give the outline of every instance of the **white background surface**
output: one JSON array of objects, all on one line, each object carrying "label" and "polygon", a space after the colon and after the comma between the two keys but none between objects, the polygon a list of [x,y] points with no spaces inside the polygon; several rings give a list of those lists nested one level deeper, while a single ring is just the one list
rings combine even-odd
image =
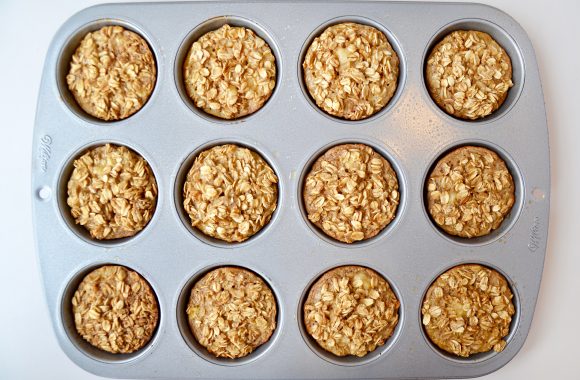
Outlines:
[{"label": "white background surface", "polygon": [[[0,0],[0,195],[0,379],[99,379],[75,366],[61,351],[53,334],[44,298],[33,244],[30,193],[31,144],[36,102],[44,59],[51,39],[60,25],[77,11],[101,1],[95,0],[57,0],[34,3],[14,0]],[[563,1],[481,0],[506,12],[516,19],[529,34],[538,58],[547,111],[550,136],[552,175],[552,194],[548,248],[540,295],[530,334],[521,352],[506,366],[484,379],[580,379],[580,241],[580,119],[580,61],[580,0]]]}]

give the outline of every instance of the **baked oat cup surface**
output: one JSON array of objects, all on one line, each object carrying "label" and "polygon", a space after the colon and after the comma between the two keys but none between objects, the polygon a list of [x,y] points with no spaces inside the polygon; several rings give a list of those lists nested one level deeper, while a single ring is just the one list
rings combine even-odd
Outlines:
[{"label": "baked oat cup surface", "polygon": [[427,183],[427,203],[428,211],[436,225],[448,234],[465,238],[471,238],[487,235],[500,226],[515,202],[515,187],[513,179],[504,161],[493,151],[484,147],[470,146],[463,146],[452,151],[439,160],[429,175]]},{"label": "baked oat cup surface", "polygon": [[303,199],[309,220],[329,236],[346,244],[368,239],[375,236],[389,224],[395,217],[400,198],[398,180],[397,176],[387,159],[370,147],[363,144],[342,144],[329,149],[315,161],[304,182]]},{"label": "baked oat cup surface", "polygon": [[309,93],[318,107],[330,115],[349,120],[361,120],[369,117],[381,110],[393,96],[397,87],[399,72],[399,59],[386,37],[381,31],[371,26],[348,22],[333,25],[324,30],[322,34],[314,39],[308,49],[302,64],[305,83]]},{"label": "baked oat cup surface", "polygon": [[222,267],[211,271],[202,277],[192,288],[189,302],[186,311],[190,328],[196,340],[212,354],[218,357],[230,358],[234,359],[246,356],[270,339],[276,327],[277,309],[275,296],[269,287],[259,276],[248,270],[236,267]]},{"label": "baked oat cup surface", "polygon": [[145,159],[138,154],[124,146],[107,144],[90,149],[73,162],[74,167],[67,184],[67,203],[70,208],[70,212],[76,223],[82,225],[90,234],[91,238],[99,240],[109,240],[133,236],[143,229],[151,219],[155,211],[158,193],[156,180],[152,171]]},{"label": "baked oat cup surface", "polygon": [[77,103],[86,113],[101,120],[110,121],[125,119],[140,110],[149,98],[155,86],[156,80],[156,65],[154,57],[146,41],[139,35],[120,26],[106,26],[96,31],[87,33],[71,58],[70,69],[66,78],[67,85]]},{"label": "baked oat cup surface", "polygon": [[218,29],[205,34],[192,44],[184,61],[182,69],[184,82],[186,91],[196,107],[201,109],[207,113],[222,119],[234,119],[249,115],[259,110],[271,96],[276,83],[276,64],[275,57],[269,45],[252,30],[244,27],[237,27],[226,24]]},{"label": "baked oat cup surface", "polygon": [[429,288],[425,296],[421,310],[424,329],[429,339],[437,346],[443,350],[460,357],[467,357],[471,355],[490,351],[501,352],[506,345],[505,337],[510,333],[510,325],[516,310],[512,301],[513,294],[505,277],[493,269],[477,264],[465,264],[453,268],[439,276]]},{"label": "baked oat cup surface", "polygon": [[112,265],[106,265],[92,271],[81,281],[71,301],[76,330],[81,337],[96,348],[115,354],[126,354],[139,350],[149,342],[155,332],[159,318],[159,309],[156,297],[149,284],[136,272],[122,266]]},{"label": "baked oat cup surface", "polygon": [[278,178],[267,162],[255,151],[232,144],[225,144],[204,150],[196,157],[183,186],[183,206],[189,216],[192,227],[196,228],[206,235],[227,242],[242,242],[250,238],[268,224],[277,206],[278,198]]},{"label": "baked oat cup surface", "polygon": [[447,35],[433,48],[428,57],[425,70],[426,82],[429,93],[436,104],[448,114],[461,119],[474,120],[486,117],[496,111],[503,103],[507,96],[509,89],[513,86],[511,59],[504,49],[488,33],[472,30],[458,30]]},{"label": "baked oat cup surface", "polygon": [[378,346],[382,346],[393,333],[398,321],[399,301],[386,280],[376,272],[368,268],[359,266],[343,266],[327,271],[311,287],[304,305],[303,312],[304,323],[307,331],[323,349],[337,356],[345,356],[350,355],[362,357],[375,350]]}]

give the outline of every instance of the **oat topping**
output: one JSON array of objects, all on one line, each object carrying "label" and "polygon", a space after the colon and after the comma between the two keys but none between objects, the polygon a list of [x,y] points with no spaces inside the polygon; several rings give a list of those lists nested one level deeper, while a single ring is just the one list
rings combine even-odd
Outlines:
[{"label": "oat topping", "polygon": [[512,301],[513,295],[505,278],[495,270],[477,264],[468,264],[455,267],[438,277],[428,290],[424,300],[422,308],[423,324],[426,332],[432,342],[442,349],[458,356],[465,357],[476,353],[487,352],[492,349],[497,352],[503,351],[507,343],[503,338],[508,335],[511,321],[515,311]]},{"label": "oat topping", "polygon": [[92,345],[102,350],[112,353],[131,353],[143,347],[151,338],[156,328],[159,316],[158,304],[154,294],[149,285],[138,273],[121,266],[114,266],[110,265],[98,268],[87,275],[80,284],[72,299],[72,307],[76,329],[81,336]]},{"label": "oat topping", "polygon": [[209,236],[229,242],[242,242],[255,234],[268,223],[277,206],[278,190],[277,185],[278,179],[273,170],[262,157],[252,150],[234,145],[228,144],[208,149],[199,154],[188,174],[184,187],[184,207],[191,219],[192,226]]},{"label": "oat topping", "polygon": [[145,40],[135,33],[118,26],[106,26],[98,30],[87,34],[83,39],[72,57],[69,73],[66,78],[68,86],[76,101],[83,110],[94,117],[104,120],[118,120],[126,118],[138,111],[146,103],[154,88],[156,80],[156,67],[154,57]]},{"label": "oat topping", "polygon": [[190,327],[197,341],[216,357],[237,358],[244,357],[269,340],[276,327],[276,316],[277,310],[275,297],[270,289],[260,277],[247,270],[234,267],[222,267],[208,273],[194,285],[188,305],[187,312]]},{"label": "oat topping", "polygon": [[315,162],[305,181],[303,197],[309,220],[324,231],[328,235],[342,242],[349,243],[370,238],[376,235],[394,219],[399,200],[398,182],[396,174],[387,160],[370,147],[362,144],[344,144],[329,149]]},{"label": "oat topping", "polygon": [[350,120],[358,120],[366,118],[381,110],[391,99],[396,89],[399,71],[399,59],[383,33],[372,26],[353,23],[342,23],[328,27],[320,36],[316,37],[308,49],[303,64],[305,82],[310,94],[318,106],[331,115]]},{"label": "oat topping", "polygon": [[439,160],[429,177],[427,187],[428,209],[434,221],[446,232],[452,235],[469,238],[487,235],[493,230],[498,228],[511,209],[515,201],[515,187],[512,177],[503,160],[494,152],[486,148],[471,146],[464,146],[453,151]]},{"label": "oat topping", "polygon": [[459,30],[449,34],[435,46],[429,56],[426,67],[426,75],[427,85],[432,97],[437,104],[449,114],[460,118],[473,120],[487,116],[499,108],[507,96],[509,88],[513,86],[511,60],[505,51],[491,36],[484,32]]},{"label": "oat topping", "polygon": [[125,147],[107,144],[90,150],[74,161],[74,169],[68,182],[68,194],[67,203],[71,208],[71,213],[76,223],[85,227],[93,238],[100,240],[105,239],[114,239],[132,236],[144,228],[151,219],[156,207],[157,191],[157,184],[152,171],[147,163],[141,156]]},{"label": "oat topping", "polygon": [[343,266],[328,271],[312,286],[304,306],[304,321],[308,332],[318,343],[324,349],[338,356],[354,355],[361,357],[381,346],[392,334],[398,322],[398,316],[399,302],[386,280],[372,270],[364,267],[356,266]]},{"label": "oat topping", "polygon": [[275,58],[268,44],[251,30],[243,27],[233,27],[227,24],[218,29],[207,33],[193,43],[183,64],[184,79],[188,95],[194,102],[197,107],[212,115],[225,119],[233,119],[254,113],[261,108],[271,95],[275,86],[276,74],[276,67]]}]

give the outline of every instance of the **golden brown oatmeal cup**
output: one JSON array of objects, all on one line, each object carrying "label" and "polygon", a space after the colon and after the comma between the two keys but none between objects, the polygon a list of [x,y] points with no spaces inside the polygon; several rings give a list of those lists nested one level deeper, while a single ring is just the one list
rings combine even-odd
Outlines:
[{"label": "golden brown oatmeal cup", "polygon": [[375,236],[394,219],[400,198],[397,175],[387,160],[369,146],[362,144],[342,144],[329,149],[315,161],[304,182],[303,197],[308,219],[329,236],[344,243],[351,243],[368,239]]},{"label": "golden brown oatmeal cup", "polygon": [[261,230],[270,220],[277,206],[278,196],[278,179],[271,167],[260,155],[252,150],[232,144],[226,144],[206,149],[196,157],[183,186],[183,206],[189,216],[192,226],[208,236],[228,242],[243,242]]},{"label": "golden brown oatmeal cup", "polygon": [[493,350],[500,353],[506,346],[505,337],[509,334],[511,321],[516,311],[512,302],[513,294],[506,279],[501,274],[494,270],[478,264],[466,264],[454,267],[439,276],[430,286],[425,296],[421,310],[424,329],[430,340],[437,346],[443,350],[459,357],[467,357],[474,354],[486,352]]},{"label": "golden brown oatmeal cup", "polygon": [[156,208],[157,196],[157,185],[153,172],[144,158],[126,147],[106,144],[88,150],[73,163],[74,167],[67,184],[67,203],[70,208],[70,212],[76,223],[82,225],[90,234],[91,238],[99,240],[109,240],[133,236],[143,229],[151,219]]},{"label": "golden brown oatmeal cup", "polygon": [[507,97],[508,91],[513,85],[512,78],[512,67],[510,58],[504,49],[487,33],[471,30],[458,30],[447,35],[433,48],[428,57],[425,72],[427,85],[430,95],[438,106],[450,115],[467,120],[474,120],[488,116],[498,109]]},{"label": "golden brown oatmeal cup", "polygon": [[125,119],[140,110],[149,98],[155,86],[156,78],[156,66],[154,57],[146,41],[139,35],[120,26],[106,26],[98,30],[87,33],[71,58],[70,69],[66,79],[68,87],[77,103],[86,113],[101,120],[110,121]]},{"label": "golden brown oatmeal cup", "polygon": [[464,146],[454,150],[440,158],[428,177],[427,190],[427,207],[433,221],[448,234],[465,238],[471,238],[487,235],[500,226],[515,202],[515,186],[511,175],[504,161],[493,151],[484,147]]},{"label": "golden brown oatmeal cup", "polygon": [[304,305],[303,314],[304,321],[307,331],[323,349],[337,356],[352,355],[362,357],[373,351],[384,343],[393,333],[398,321],[399,301],[386,280],[376,272],[368,268],[359,266],[341,266],[328,271],[312,285]]},{"label": "golden brown oatmeal cup", "polygon": [[395,93],[399,72],[399,58],[382,32],[371,26],[348,22],[333,25],[325,29],[309,46],[302,65],[304,73],[304,80],[309,93],[319,108],[331,115],[348,120],[361,120],[371,116],[386,106]]},{"label": "golden brown oatmeal cup", "polygon": [[114,265],[105,265],[90,272],[80,283],[71,301],[76,330],[82,338],[98,349],[115,354],[127,354],[138,350],[145,346],[151,339],[156,329],[159,317],[159,310],[157,300],[153,291],[148,283],[136,272],[122,266]]},{"label": "golden brown oatmeal cup", "polygon": [[207,113],[222,119],[234,119],[249,115],[260,109],[270,97],[276,84],[276,67],[275,56],[267,43],[250,29],[242,27],[234,27],[226,24],[218,29],[205,34],[192,44],[183,64],[183,75],[186,91],[196,107],[201,109]]},{"label": "golden brown oatmeal cup", "polygon": [[246,356],[270,339],[276,327],[276,319],[277,311],[276,300],[270,288],[259,276],[248,270],[236,267],[222,267],[211,271],[197,281],[191,291],[190,299],[186,311],[190,328],[196,340],[214,356],[236,359]]}]

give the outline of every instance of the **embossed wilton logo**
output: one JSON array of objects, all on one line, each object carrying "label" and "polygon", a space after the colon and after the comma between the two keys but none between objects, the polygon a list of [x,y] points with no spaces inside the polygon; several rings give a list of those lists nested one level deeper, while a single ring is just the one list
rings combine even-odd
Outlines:
[{"label": "embossed wilton logo", "polygon": [[51,149],[52,139],[50,135],[45,135],[40,138],[40,142],[38,150],[38,158],[40,162],[40,167],[43,172],[46,172],[48,168],[48,162],[51,157]]},{"label": "embossed wilton logo", "polygon": [[535,252],[539,247],[540,243],[540,221],[539,217],[535,216],[532,224],[530,228],[530,239],[528,244],[528,248],[531,252]]}]

